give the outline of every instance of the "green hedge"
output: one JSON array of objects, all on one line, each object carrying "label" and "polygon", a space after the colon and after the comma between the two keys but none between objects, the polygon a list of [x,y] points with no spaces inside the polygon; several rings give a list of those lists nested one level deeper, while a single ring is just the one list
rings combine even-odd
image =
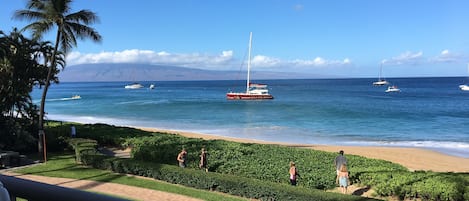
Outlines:
[{"label": "green hedge", "polygon": [[160,164],[130,159],[123,159],[100,155],[89,155],[86,154],[82,155],[82,163],[97,168],[111,170],[120,173],[138,175],[157,179],[173,183],[200,189],[213,190],[239,196],[263,200],[288,200],[305,201],[316,200],[321,201],[343,200],[345,201],[374,200],[358,196],[345,195],[336,193],[328,193],[320,190],[310,189],[299,187],[294,187],[289,185],[236,176],[185,168],[185,169],[172,165]]},{"label": "green hedge", "polygon": [[[117,146],[133,146],[132,153],[135,159],[177,166],[176,157],[182,146],[188,150],[188,168],[198,169],[200,147],[206,147],[208,151],[209,171],[215,172],[277,183],[288,184],[288,161],[295,161],[301,174],[298,187],[326,189],[335,187],[335,173],[332,162],[336,154],[332,153],[274,145],[266,145],[239,143],[220,140],[206,140],[181,137],[183,136],[147,132],[131,128],[117,127],[101,124],[93,125],[76,125],[79,137],[84,136],[97,140],[99,144],[105,143]],[[371,159],[357,156],[346,155],[349,161],[349,170],[352,183],[371,187],[379,196],[397,196],[401,198],[420,198],[426,200],[469,200],[469,174],[421,172],[410,172],[404,167],[387,161]],[[57,125],[49,130],[69,133],[70,125]]]},{"label": "green hedge", "polygon": [[418,171],[419,172],[399,171],[392,172],[373,172],[361,174],[359,180],[365,185],[373,186],[376,193],[382,196],[398,196],[402,199],[407,198],[411,199],[418,198],[425,200],[438,200],[451,201],[468,200],[468,191],[465,187],[469,185],[469,180],[465,179],[460,174],[448,173],[441,173]]},{"label": "green hedge", "polygon": [[68,144],[72,147],[75,152],[76,160],[78,163],[82,162],[81,158],[83,154],[96,154],[97,150],[97,144],[98,144],[96,140],[80,138],[72,138],[68,139]]},{"label": "green hedge", "polygon": [[[177,164],[176,157],[183,146],[188,152],[187,160],[189,168],[198,168],[200,151],[201,147],[205,147],[208,151],[208,167],[211,172],[215,172],[274,182],[289,184],[288,173],[290,161],[295,161],[301,176],[298,185],[309,188],[322,189],[330,189],[335,188],[335,180],[336,174],[333,161],[337,154],[321,151],[276,145],[257,144],[247,143],[240,143],[221,140],[205,140],[165,134],[154,134],[154,136],[150,136],[134,138],[128,138],[127,143],[133,145],[132,153],[134,159],[151,161],[158,163],[170,164],[174,165]],[[405,171],[406,169],[402,166],[381,160],[369,159],[358,156],[347,155],[351,181],[355,183],[359,182],[358,177],[363,172]]]}]

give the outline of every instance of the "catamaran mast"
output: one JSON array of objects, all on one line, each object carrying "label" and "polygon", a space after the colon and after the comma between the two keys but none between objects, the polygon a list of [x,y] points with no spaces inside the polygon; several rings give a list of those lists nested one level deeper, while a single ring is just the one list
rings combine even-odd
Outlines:
[{"label": "catamaran mast", "polygon": [[378,81],[381,81],[382,80],[381,75],[382,77],[382,68],[383,62],[381,62],[380,67],[380,69]]},{"label": "catamaran mast", "polygon": [[247,85],[246,92],[248,95],[249,91],[250,77],[251,58],[251,54],[252,40],[252,32],[250,32],[249,48],[248,53],[248,60],[247,77]]}]

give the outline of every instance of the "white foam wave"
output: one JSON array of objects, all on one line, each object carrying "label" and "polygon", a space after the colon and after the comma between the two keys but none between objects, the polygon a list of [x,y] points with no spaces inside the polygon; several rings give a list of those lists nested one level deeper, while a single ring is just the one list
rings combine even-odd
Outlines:
[{"label": "white foam wave", "polygon": [[345,145],[368,146],[380,146],[403,147],[412,147],[428,149],[434,150],[443,153],[450,155],[458,156],[460,157],[469,158],[469,142],[464,142],[442,141],[351,141],[342,143]]}]

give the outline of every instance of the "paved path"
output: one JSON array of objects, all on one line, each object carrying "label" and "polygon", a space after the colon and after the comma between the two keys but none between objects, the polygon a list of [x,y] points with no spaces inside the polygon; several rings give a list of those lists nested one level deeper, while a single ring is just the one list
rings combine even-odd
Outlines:
[{"label": "paved path", "polygon": [[29,180],[65,187],[89,191],[94,192],[98,192],[106,194],[120,196],[124,198],[136,200],[147,201],[161,200],[162,201],[200,201],[200,199],[192,198],[187,196],[170,193],[154,190],[143,188],[112,183],[108,183],[86,180],[82,180],[62,178],[49,177],[34,175],[24,175],[18,174],[11,172],[3,172],[2,174],[16,177]]}]

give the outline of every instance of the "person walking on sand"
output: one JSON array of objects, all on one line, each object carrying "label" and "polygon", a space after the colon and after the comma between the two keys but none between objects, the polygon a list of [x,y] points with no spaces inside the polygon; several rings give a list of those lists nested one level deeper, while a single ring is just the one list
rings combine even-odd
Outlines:
[{"label": "person walking on sand", "polygon": [[346,194],[347,192],[347,188],[350,182],[349,180],[349,176],[346,164],[343,164],[340,169],[340,172],[338,173],[339,181],[339,185],[343,194]]},{"label": "person walking on sand", "polygon": [[199,168],[203,169],[207,172],[208,172],[207,161],[207,153],[205,149],[206,148],[202,148],[201,150],[200,159]]},{"label": "person walking on sand", "polygon": [[338,157],[337,155],[334,161],[334,164],[336,168],[336,175],[337,173],[336,180],[336,184],[338,184],[339,180],[339,174],[341,166],[345,164],[345,165],[347,164],[347,160],[345,156],[344,155],[344,151],[342,150],[340,150],[339,153]]},{"label": "person walking on sand", "polygon": [[187,152],[185,148],[183,148],[181,152],[178,154],[177,159],[178,162],[180,167],[183,168],[187,167],[186,166],[186,162]]},{"label": "person walking on sand", "polygon": [[290,163],[289,175],[290,173],[290,183],[292,186],[296,186],[297,182],[297,176],[300,176],[297,170],[295,163],[292,160]]}]

